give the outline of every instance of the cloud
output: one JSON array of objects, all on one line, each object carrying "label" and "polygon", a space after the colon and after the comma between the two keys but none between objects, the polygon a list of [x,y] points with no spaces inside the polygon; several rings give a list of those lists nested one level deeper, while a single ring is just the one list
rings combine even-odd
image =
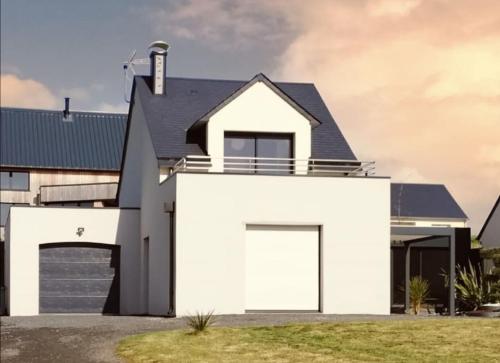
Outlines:
[{"label": "cloud", "polygon": [[421,0],[380,0],[378,1],[372,1],[367,4],[367,9],[370,15],[377,16],[405,16],[409,14],[412,10],[420,4]]},{"label": "cloud", "polygon": [[445,183],[471,218],[471,225],[476,232],[486,217],[492,202],[500,191],[500,2],[486,0],[471,2],[466,0],[406,1],[316,1],[312,7],[309,3],[292,0],[282,4],[281,13],[298,33],[279,59],[272,77],[279,80],[314,81],[359,158],[377,161],[379,173],[393,175],[394,180]]},{"label": "cloud", "polygon": [[179,2],[174,6],[150,9],[148,13],[157,34],[172,34],[179,38],[192,39],[208,42],[212,47],[223,48],[248,48],[262,42],[271,42],[279,40],[290,30],[284,16],[280,16],[280,12],[275,8],[284,3],[278,2],[272,2],[245,0],[236,2],[231,0],[187,0]]},{"label": "cloud", "polygon": [[74,87],[70,88],[62,88],[59,93],[62,97],[70,97],[70,98],[78,101],[79,102],[83,102],[87,101],[91,99],[91,95],[88,89],[81,87]]},{"label": "cloud", "polygon": [[127,113],[128,111],[129,105],[124,102],[117,104],[113,104],[104,102],[99,105],[97,110],[100,112],[119,113]]},{"label": "cloud", "polygon": [[50,89],[43,84],[35,80],[29,79],[21,79],[18,75],[10,74],[3,74],[0,76],[1,94],[0,102],[2,107],[42,108],[47,109],[54,108],[57,104],[57,97],[52,93]]}]

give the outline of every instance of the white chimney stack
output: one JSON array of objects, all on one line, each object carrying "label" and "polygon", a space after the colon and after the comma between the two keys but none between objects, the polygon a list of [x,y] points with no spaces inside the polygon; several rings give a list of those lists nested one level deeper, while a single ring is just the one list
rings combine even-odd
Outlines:
[{"label": "white chimney stack", "polygon": [[167,52],[169,48],[168,44],[162,41],[155,41],[149,45],[150,53],[151,74],[152,80],[152,90],[153,94],[158,95],[165,95],[166,91],[166,60]]}]

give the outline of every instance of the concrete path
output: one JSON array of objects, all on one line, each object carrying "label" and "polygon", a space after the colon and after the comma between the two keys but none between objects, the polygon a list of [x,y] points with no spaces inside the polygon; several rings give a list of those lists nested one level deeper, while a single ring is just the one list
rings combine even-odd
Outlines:
[{"label": "concrete path", "polygon": [[[1,362],[120,362],[114,353],[116,345],[120,339],[129,335],[153,331],[179,329],[187,327],[183,318],[139,317],[119,316],[83,315],[42,315],[30,317],[1,317],[0,322],[1,333],[0,337],[1,349],[0,358]],[[215,326],[237,326],[280,325],[289,323],[310,322],[345,322],[414,319],[415,317],[402,315],[380,316],[358,315],[291,314],[246,314],[244,315],[233,315],[217,316]]]}]

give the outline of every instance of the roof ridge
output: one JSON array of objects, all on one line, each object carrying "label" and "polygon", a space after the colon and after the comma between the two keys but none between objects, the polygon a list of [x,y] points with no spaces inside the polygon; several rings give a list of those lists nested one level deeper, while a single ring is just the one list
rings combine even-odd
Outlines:
[{"label": "roof ridge", "polygon": [[[183,80],[204,81],[225,82],[246,83],[253,79],[254,77],[264,73],[260,72],[248,80],[236,79],[229,79],[207,78],[192,77],[172,76],[167,76],[166,79]],[[312,82],[301,82],[279,81],[274,81],[270,81],[276,84],[305,85],[316,85]],[[144,78],[148,78],[151,76],[145,75],[138,75],[136,77]]]},{"label": "roof ridge", "polygon": [[[1,110],[13,111],[18,112],[35,112],[56,113],[63,112],[63,110],[49,109],[24,108],[20,107],[6,107],[2,106],[0,109]],[[112,115],[119,116],[127,116],[128,113],[116,112],[109,112],[90,110],[92,111],[78,110],[70,110],[71,113],[86,114]]]}]

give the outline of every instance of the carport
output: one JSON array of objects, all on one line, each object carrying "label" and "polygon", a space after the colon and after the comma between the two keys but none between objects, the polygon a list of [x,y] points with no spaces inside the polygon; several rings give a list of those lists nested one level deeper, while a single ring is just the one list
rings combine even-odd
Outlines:
[{"label": "carport", "polygon": [[[391,226],[391,244],[395,241],[402,244],[404,249],[404,303],[405,311],[408,311],[410,307],[410,293],[409,288],[411,276],[411,254],[412,248],[418,247],[433,248],[447,248],[449,252],[449,262],[448,275],[451,281],[455,281],[456,269],[457,264],[464,266],[471,257],[470,238],[470,228],[434,227],[396,226]],[[455,289],[454,284],[449,284],[448,300],[449,302],[448,308],[450,315],[455,315]],[[391,253],[391,283],[393,283],[394,264],[393,253]],[[391,289],[391,304],[393,300],[394,285]]]}]

